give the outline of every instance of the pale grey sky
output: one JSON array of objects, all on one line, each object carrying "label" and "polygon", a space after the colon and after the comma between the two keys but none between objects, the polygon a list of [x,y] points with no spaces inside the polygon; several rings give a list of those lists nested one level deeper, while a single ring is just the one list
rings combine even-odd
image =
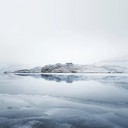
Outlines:
[{"label": "pale grey sky", "polygon": [[54,63],[61,62],[59,63],[71,62],[81,64],[85,64],[116,57],[121,56],[128,55],[128,5],[128,0],[0,0],[0,62],[11,63],[16,63],[34,65],[42,65],[50,63]]}]

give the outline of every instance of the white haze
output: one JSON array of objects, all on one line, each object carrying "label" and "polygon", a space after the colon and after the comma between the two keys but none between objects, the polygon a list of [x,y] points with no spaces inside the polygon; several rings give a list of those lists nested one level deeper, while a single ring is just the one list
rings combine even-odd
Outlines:
[{"label": "white haze", "polygon": [[127,17],[128,7],[127,9],[128,1],[126,0],[0,0],[0,62],[9,63],[15,63],[33,65],[42,65],[50,63],[59,63],[71,62],[81,64],[94,63],[94,62],[116,57],[123,56],[128,54],[128,15]]}]

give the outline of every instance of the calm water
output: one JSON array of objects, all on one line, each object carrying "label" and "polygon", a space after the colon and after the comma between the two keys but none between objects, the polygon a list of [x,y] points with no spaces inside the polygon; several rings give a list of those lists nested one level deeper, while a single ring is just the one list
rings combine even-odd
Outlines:
[{"label": "calm water", "polygon": [[1,74],[0,77],[0,128],[128,128],[128,74],[123,75],[119,74],[112,75],[98,74],[100,75],[93,74],[89,75],[89,74],[54,74],[16,74],[18,75],[10,74]]}]

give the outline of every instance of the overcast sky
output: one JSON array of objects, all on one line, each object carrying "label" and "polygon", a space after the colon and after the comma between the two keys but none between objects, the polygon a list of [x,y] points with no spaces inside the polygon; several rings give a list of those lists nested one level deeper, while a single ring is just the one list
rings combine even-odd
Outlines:
[{"label": "overcast sky", "polygon": [[0,0],[0,62],[11,63],[16,63],[34,65],[43,65],[51,63],[59,63],[71,62],[81,64],[85,64],[116,57],[121,56],[128,55],[128,0]]}]

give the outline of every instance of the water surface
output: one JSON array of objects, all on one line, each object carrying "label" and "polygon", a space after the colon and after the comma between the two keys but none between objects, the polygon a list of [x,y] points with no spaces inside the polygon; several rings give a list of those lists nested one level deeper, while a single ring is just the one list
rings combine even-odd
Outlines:
[{"label": "water surface", "polygon": [[113,75],[104,74],[46,74],[1,74],[0,81],[0,128],[127,128],[128,126],[128,74],[111,74]]}]

